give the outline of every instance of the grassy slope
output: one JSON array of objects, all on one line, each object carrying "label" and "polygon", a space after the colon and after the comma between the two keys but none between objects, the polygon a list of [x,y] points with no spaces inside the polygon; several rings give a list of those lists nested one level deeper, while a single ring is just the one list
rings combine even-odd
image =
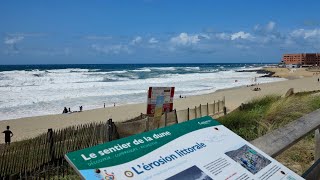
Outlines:
[{"label": "grassy slope", "polygon": [[[320,108],[320,95],[316,95],[316,92],[307,92],[303,93],[299,93],[286,98],[282,98],[276,95],[268,96],[260,99],[256,99],[246,104],[242,110],[238,109],[219,119],[221,123],[245,139],[249,141],[253,140],[273,130],[283,126],[288,123],[295,120],[300,117],[319,108]],[[276,158],[280,162],[297,173],[302,174],[306,169],[312,165],[314,158],[313,154],[314,150],[314,134],[312,133],[283,153]]]}]

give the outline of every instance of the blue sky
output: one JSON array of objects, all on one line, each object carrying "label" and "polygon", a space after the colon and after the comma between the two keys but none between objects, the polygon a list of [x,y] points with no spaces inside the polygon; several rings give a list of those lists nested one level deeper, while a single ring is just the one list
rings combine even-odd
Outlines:
[{"label": "blue sky", "polygon": [[320,0],[242,0],[230,0],[218,1],[201,0],[197,1],[191,0],[113,0],[67,1],[63,0],[47,1],[30,0],[26,1],[7,0],[1,2],[0,11],[0,37],[2,41],[0,45],[0,64],[32,64],[117,63],[200,63],[241,62],[279,62],[283,53],[320,52]]}]

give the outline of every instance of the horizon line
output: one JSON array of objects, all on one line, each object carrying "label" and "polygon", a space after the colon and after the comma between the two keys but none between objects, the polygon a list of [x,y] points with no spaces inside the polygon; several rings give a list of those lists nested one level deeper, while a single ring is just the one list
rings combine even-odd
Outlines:
[{"label": "horizon line", "polygon": [[221,63],[212,63],[205,62],[201,63],[99,63],[91,64],[87,63],[73,64],[53,64],[55,63],[41,64],[42,63],[38,64],[0,64],[0,66],[11,66],[34,65],[137,65],[154,64],[278,64],[278,62],[255,62],[257,63],[251,62],[235,62],[225,63],[227,62]]}]

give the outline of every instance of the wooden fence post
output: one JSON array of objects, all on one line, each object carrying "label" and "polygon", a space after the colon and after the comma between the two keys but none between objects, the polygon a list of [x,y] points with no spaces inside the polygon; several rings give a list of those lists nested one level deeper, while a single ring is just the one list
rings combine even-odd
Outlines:
[{"label": "wooden fence post", "polygon": [[315,161],[317,161],[320,157],[320,127],[318,127],[315,131]]},{"label": "wooden fence post", "polygon": [[209,116],[209,104],[207,102],[207,116]]},{"label": "wooden fence post", "polygon": [[149,131],[149,116],[147,116],[146,127],[146,131]]},{"label": "wooden fence post", "polygon": [[107,127],[108,131],[108,141],[112,141],[112,136],[113,130],[112,123],[112,119],[111,118],[107,121],[107,125],[108,129]]},{"label": "wooden fence post", "polygon": [[223,110],[224,115],[226,115],[227,114],[227,110],[225,106],[224,105]]},{"label": "wooden fence post", "polygon": [[195,105],[195,118],[197,118],[197,107]]},{"label": "wooden fence post", "polygon": [[175,117],[175,122],[178,123],[178,118],[176,109],[174,109]]},{"label": "wooden fence post", "polygon": [[225,105],[225,96],[223,96],[223,112],[225,116],[227,113],[227,109]]},{"label": "wooden fence post", "polygon": [[53,131],[51,127],[49,130],[48,128],[48,134],[47,132],[48,140],[49,148],[49,152],[51,160],[51,162],[54,161],[54,148],[53,135]]},{"label": "wooden fence post", "polygon": [[190,110],[188,106],[188,122],[190,119]]},{"label": "wooden fence post", "polygon": [[202,110],[202,106],[201,103],[199,107],[200,111],[200,117],[202,117],[202,112],[201,108]]},{"label": "wooden fence post", "polygon": [[164,125],[166,128],[167,124],[167,111],[165,111],[165,120]]}]

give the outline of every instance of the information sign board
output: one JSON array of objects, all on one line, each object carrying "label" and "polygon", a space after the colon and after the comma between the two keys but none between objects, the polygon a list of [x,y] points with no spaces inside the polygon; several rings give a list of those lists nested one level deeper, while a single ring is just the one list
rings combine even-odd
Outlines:
[{"label": "information sign board", "polygon": [[152,116],[156,117],[161,116],[163,112],[171,112],[173,109],[173,103],[174,91],[174,87],[149,87],[148,94],[147,113],[149,116],[154,117]]},{"label": "information sign board", "polygon": [[260,150],[208,116],[196,119],[128,137],[92,147],[69,153],[65,156],[67,160],[79,174],[83,179],[133,179],[153,179],[183,180],[204,179],[208,180],[217,179],[244,179],[275,180],[284,179],[288,180],[303,179],[299,176]]}]

